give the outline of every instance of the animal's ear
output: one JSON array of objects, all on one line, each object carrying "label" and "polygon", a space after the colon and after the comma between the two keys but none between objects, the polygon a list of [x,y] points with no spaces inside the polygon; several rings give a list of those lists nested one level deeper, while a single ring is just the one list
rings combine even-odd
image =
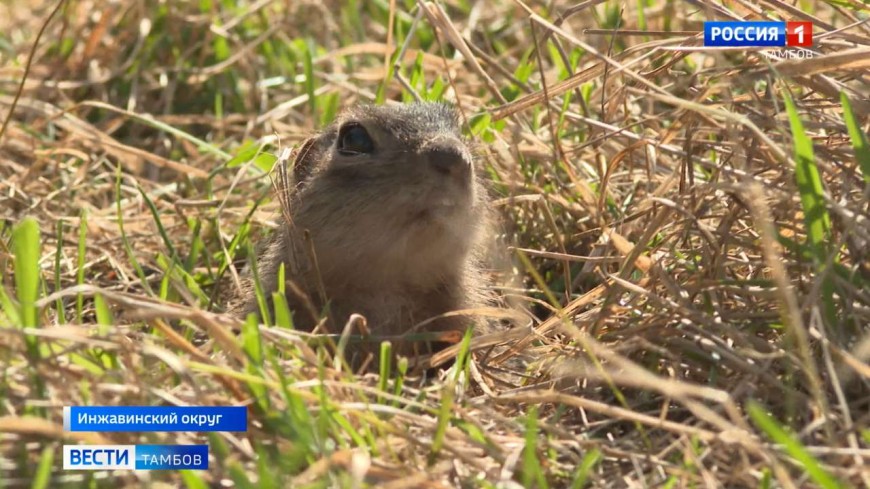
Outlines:
[{"label": "animal's ear", "polygon": [[294,180],[297,185],[307,180],[311,175],[317,163],[319,150],[318,145],[319,137],[311,137],[303,142],[295,152],[292,171]]}]

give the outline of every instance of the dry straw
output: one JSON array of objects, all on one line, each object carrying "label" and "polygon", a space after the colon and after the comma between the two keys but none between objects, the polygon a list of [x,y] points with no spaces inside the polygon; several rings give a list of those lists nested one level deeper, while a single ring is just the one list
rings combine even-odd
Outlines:
[{"label": "dry straw", "polygon": [[[557,2],[179,2],[6,2],[0,15],[0,320],[0,486],[78,487],[92,474],[62,472],[57,461],[61,443],[211,443],[212,467],[205,473],[94,474],[95,486],[136,487],[149,481],[196,487],[218,486],[455,487],[580,487],[586,484],[604,487],[870,487],[870,150],[866,143],[870,108],[870,29],[866,5],[858,0],[830,2],[731,1]],[[480,148],[503,222],[499,245],[512,254],[515,276],[502,269],[498,292],[513,311],[471,311],[510,319],[517,327],[423,359],[437,365],[471,351],[467,370],[424,380],[403,373],[404,364],[384,365],[391,377],[354,373],[326,356],[342,338],[316,338],[275,325],[242,324],[222,316],[217,282],[231,275],[280,216],[269,194],[269,168],[283,148],[295,146],[345,104],[418,98],[453,99]],[[239,404],[251,405],[251,430],[205,438],[195,434],[73,436],[60,430],[61,406],[80,404]],[[711,20],[809,20],[816,26],[812,58],[778,61],[760,50],[718,50],[702,47],[702,21]],[[38,309],[38,327],[26,325],[20,311]],[[19,293],[23,283],[39,292],[35,302]],[[40,249],[38,261],[15,249]]]}]

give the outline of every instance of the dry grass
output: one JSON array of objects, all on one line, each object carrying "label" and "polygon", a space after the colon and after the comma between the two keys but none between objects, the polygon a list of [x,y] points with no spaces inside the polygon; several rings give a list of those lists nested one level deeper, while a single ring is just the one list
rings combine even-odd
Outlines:
[{"label": "dry grass", "polygon": [[[160,483],[193,487],[576,487],[591,486],[870,487],[870,164],[866,140],[870,107],[870,26],[866,4],[858,0],[827,2],[664,1],[563,3],[499,1],[430,3],[398,2],[186,2],[68,0],[34,43],[55,4],[4,3],[0,10],[0,118],[10,114],[0,148],[0,487],[161,487]],[[498,337],[495,351],[476,339],[467,368],[424,381],[398,372],[386,377],[350,373],[329,359],[330,345],[318,346],[284,327],[248,328],[237,338],[213,298],[218,277],[240,264],[277,217],[265,172],[274,157],[254,157],[251,147],[276,155],[330,119],[338,107],[364,101],[410,100],[410,88],[422,96],[455,100],[480,146],[503,219],[503,247],[511,251],[517,282],[499,292],[533,323]],[[62,405],[250,404],[252,424],[246,434],[72,434],[61,431]],[[201,473],[149,472],[79,473],[60,470],[60,447],[63,443],[182,443],[206,440],[211,445],[211,468]],[[816,37],[812,58],[777,62],[767,51],[702,49],[702,21],[739,18],[813,20]],[[41,243],[11,237],[29,215],[39,224]],[[401,50],[417,11],[421,17],[394,74],[390,55]],[[856,121],[850,138],[840,93],[850,100]],[[35,45],[28,76],[17,92]],[[28,320],[33,299],[40,314]],[[29,263],[26,249],[41,253]]]}]

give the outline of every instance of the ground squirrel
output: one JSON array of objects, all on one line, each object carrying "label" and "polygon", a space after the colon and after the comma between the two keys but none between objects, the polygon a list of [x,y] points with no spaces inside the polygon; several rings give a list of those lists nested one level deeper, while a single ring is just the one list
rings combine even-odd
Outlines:
[{"label": "ground squirrel", "polygon": [[[457,113],[451,105],[440,103],[416,103],[385,106],[358,106],[342,112],[333,124],[298,147],[292,168],[281,173],[276,186],[283,213],[282,224],[258,254],[258,277],[268,298],[277,288],[277,272],[281,263],[285,263],[286,295],[297,329],[311,330],[328,310],[327,330],[339,334],[353,312],[365,317],[372,335],[397,336],[411,332],[464,331],[470,325],[469,317],[453,316],[426,321],[448,312],[476,307],[484,303],[480,257],[489,235],[490,212],[486,192],[467,141],[462,137]],[[240,317],[259,310],[249,280],[229,309]],[[397,342],[395,351],[408,355],[420,352],[420,342]]]}]

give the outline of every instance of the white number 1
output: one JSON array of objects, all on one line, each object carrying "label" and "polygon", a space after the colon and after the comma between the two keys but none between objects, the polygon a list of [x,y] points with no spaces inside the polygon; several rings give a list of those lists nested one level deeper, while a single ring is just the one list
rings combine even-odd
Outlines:
[{"label": "white number 1", "polygon": [[794,33],[797,34],[798,38],[798,44],[803,46],[804,42],[804,25],[800,25],[795,28]]}]

